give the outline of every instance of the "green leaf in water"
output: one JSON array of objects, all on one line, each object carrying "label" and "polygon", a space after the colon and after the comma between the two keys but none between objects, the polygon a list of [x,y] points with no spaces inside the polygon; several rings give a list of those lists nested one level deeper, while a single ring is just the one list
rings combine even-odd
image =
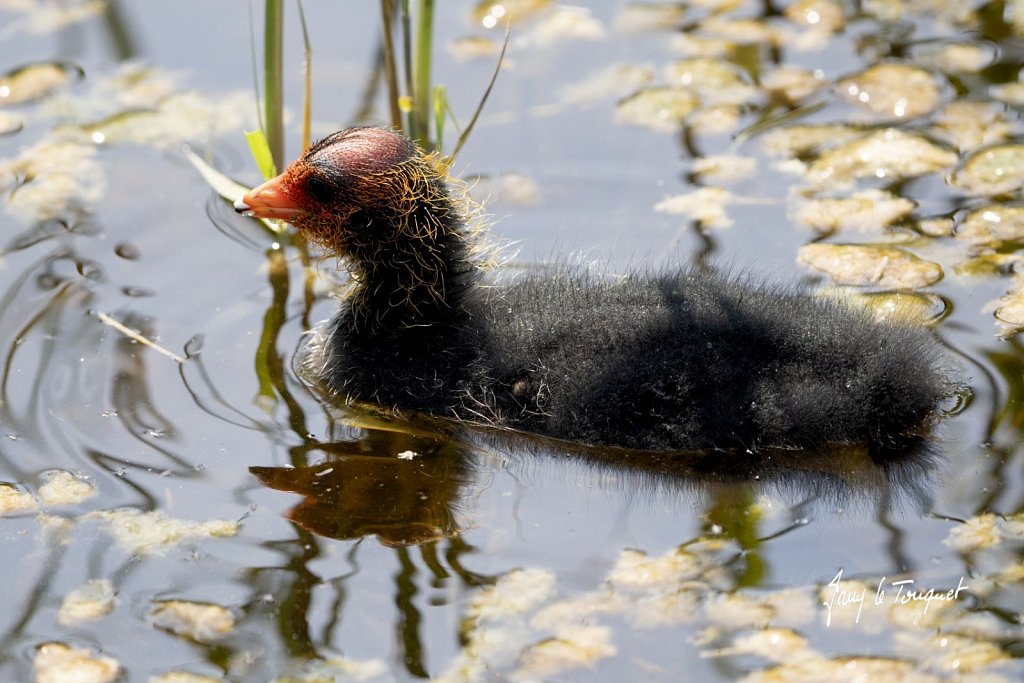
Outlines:
[{"label": "green leaf in water", "polygon": [[[218,195],[232,203],[242,198],[249,188],[232,179],[210,165],[206,161],[187,148],[185,152],[187,158],[200,173],[204,179]],[[257,219],[260,224],[267,230],[270,235],[278,239],[284,229],[283,224],[265,219]]]},{"label": "green leaf in water", "polygon": [[251,152],[264,179],[268,179],[277,175],[276,166],[267,139],[262,130],[246,131],[245,136]]},{"label": "green leaf in water", "polygon": [[249,189],[214,168],[191,150],[186,149],[185,153],[187,158],[200,173],[204,179],[219,196],[231,202],[239,200]]}]

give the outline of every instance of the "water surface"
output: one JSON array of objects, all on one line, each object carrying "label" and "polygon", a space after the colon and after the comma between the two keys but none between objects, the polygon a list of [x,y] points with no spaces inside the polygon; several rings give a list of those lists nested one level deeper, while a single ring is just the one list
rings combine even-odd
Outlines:
[{"label": "water surface", "polygon": [[[1024,32],[1021,3],[693,3],[664,26],[638,29],[626,3],[607,1],[571,16],[550,8],[514,27],[509,58],[479,126],[455,167],[490,198],[495,235],[516,242],[515,266],[571,258],[612,273],[695,261],[824,290],[831,277],[797,261],[808,243],[894,245],[942,268],[943,279],[917,288],[968,389],[928,446],[881,465],[859,449],[765,457],[718,454],[622,465],[601,452],[471,431],[440,435],[430,426],[325,405],[296,374],[293,361],[307,329],[333,313],[334,260],[305,269],[294,248],[281,249],[213,195],[180,151],[186,142],[228,173],[257,182],[239,131],[252,124],[250,10],[246,3],[108,3],[105,11],[38,35],[29,21],[47,8],[0,2],[0,71],[40,62],[70,63],[67,85],[1,111],[22,121],[0,140],[5,238],[0,274],[0,435],[0,477],[27,507],[0,517],[7,592],[0,671],[6,680],[31,680],[45,643],[59,643],[120,663],[122,680],[143,681],[176,672],[217,680],[734,680],[911,677],[947,681],[970,671],[1012,681],[1021,676],[1021,469],[1019,401],[1024,360],[1011,323],[997,329],[993,303],[1016,287],[1018,236],[980,243],[958,237],[972,208],[1020,205],[1020,185],[992,196],[949,184],[955,166],[984,145],[1021,141],[1020,98],[998,88],[1018,82]],[[764,149],[765,136],[799,122],[918,133],[956,156],[953,167],[812,188],[800,167]],[[376,50],[377,12],[310,2],[316,128],[321,135],[353,122]],[[722,100],[722,82],[699,94],[700,106],[679,124],[653,127],[622,122],[620,102],[642,87],[669,84],[674,63],[697,57],[730,67],[745,88]],[[469,2],[439,6],[436,72],[464,119],[487,83],[494,61],[457,59],[446,47],[467,34],[501,38],[473,21]],[[912,115],[860,106],[844,78],[890,62],[923,68],[936,86],[936,101]],[[797,217],[805,201],[845,197],[872,187],[915,202],[892,226],[816,232]],[[654,208],[700,186],[726,189],[729,228]],[[999,113],[976,144],[942,137],[950,103],[987,102]],[[105,581],[116,598],[91,618],[60,616],[63,601],[89,581]],[[764,84],[779,66],[803,68],[821,83],[789,100]],[[754,173],[726,179],[699,174],[697,160],[726,154],[755,160]],[[900,582],[941,593],[967,585],[952,601],[899,604]],[[102,323],[102,312],[187,360],[181,364]],[[967,46],[967,66],[944,62],[932,53],[950,43]],[[293,20],[287,58],[297,76],[302,52]],[[165,601],[182,601],[207,620],[194,623]],[[526,196],[507,191],[510,173],[526,180]],[[47,493],[46,482],[72,486],[68,499]],[[40,186],[52,194],[33,204],[24,194]],[[554,17],[563,22],[548,42],[542,29]],[[824,17],[841,23],[815,38]]]}]

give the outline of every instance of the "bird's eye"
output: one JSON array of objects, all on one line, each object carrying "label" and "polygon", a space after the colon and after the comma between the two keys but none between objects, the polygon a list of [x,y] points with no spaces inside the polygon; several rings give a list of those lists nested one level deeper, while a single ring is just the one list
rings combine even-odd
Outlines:
[{"label": "bird's eye", "polygon": [[327,202],[332,198],[333,192],[332,186],[327,182],[316,175],[312,175],[307,178],[305,185],[305,191],[314,200],[320,202]]}]

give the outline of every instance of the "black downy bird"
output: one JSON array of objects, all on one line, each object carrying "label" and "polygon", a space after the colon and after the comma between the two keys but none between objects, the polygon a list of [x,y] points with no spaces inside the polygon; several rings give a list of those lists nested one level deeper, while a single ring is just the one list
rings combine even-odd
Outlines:
[{"label": "black downy bird", "polygon": [[348,265],[352,289],[306,356],[303,366],[317,381],[345,399],[373,403],[398,411],[419,411],[463,422],[524,431],[579,443],[663,451],[686,451],[714,448],[818,448],[831,444],[886,444],[923,429],[952,388],[942,369],[944,353],[930,331],[874,318],[841,302],[704,272],[677,270],[605,280],[563,267],[498,284],[481,261],[479,221],[438,160],[398,133],[383,128],[361,127],[336,132],[311,147],[281,175],[251,190],[234,206],[243,214],[287,221]]}]

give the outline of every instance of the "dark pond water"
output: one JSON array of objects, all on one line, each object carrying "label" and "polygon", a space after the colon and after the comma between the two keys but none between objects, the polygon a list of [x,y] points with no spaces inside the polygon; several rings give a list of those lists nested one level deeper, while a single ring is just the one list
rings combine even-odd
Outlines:
[{"label": "dark pond water", "polygon": [[[607,271],[702,261],[825,290],[832,277],[808,266],[808,243],[886,245],[844,275],[867,292],[912,291],[959,363],[953,374],[969,387],[928,448],[881,467],[856,448],[758,457],[727,453],[622,462],[601,452],[470,432],[441,437],[429,426],[324,406],[291,364],[307,330],[333,313],[334,261],[305,268],[293,247],[282,250],[213,194],[180,151],[186,142],[221,169],[250,183],[258,181],[239,131],[253,125],[250,6],[242,2],[63,3],[84,16],[59,27],[44,26],[56,4],[0,1],[0,72],[34,65],[44,93],[19,104],[3,92],[29,88],[17,74],[0,83],[0,182],[4,252],[0,264],[0,491],[4,608],[0,613],[0,679],[45,681],[684,680],[1021,680],[1024,489],[1020,432],[1024,352],[1014,334],[1019,244],[1023,241],[1020,67],[1024,64],[1024,2],[702,2],[636,7],[610,0],[577,10],[549,6],[514,27],[508,61],[478,128],[455,167],[487,196],[496,236],[516,242],[515,266],[570,257]],[[378,18],[375,3],[307,3],[314,55],[314,121],[318,135],[354,122],[374,59]],[[501,37],[473,20],[471,2],[438,3],[436,72],[464,120],[488,81],[495,58],[463,59],[448,49],[466,36]],[[772,135],[798,124],[838,124],[800,154],[769,151]],[[699,187],[721,188],[698,203],[707,212],[728,191],[724,221],[654,209]],[[865,165],[847,181],[814,182],[815,162],[833,148]],[[671,106],[637,107],[649,125],[629,123],[633,92],[672,81]],[[900,147],[892,133],[874,153],[842,143],[890,128],[938,148]],[[866,219],[810,203],[869,190]],[[183,364],[120,333],[106,315],[186,359]],[[297,24],[290,15],[288,59],[298,85],[302,57]],[[964,172],[990,145],[1002,146],[996,172]],[[952,600],[908,601],[910,589],[942,595],[959,588]],[[943,277],[927,276],[907,254],[941,266]],[[883,199],[914,202],[883,219]],[[865,68],[906,65],[887,80]],[[737,176],[700,171],[708,158]],[[293,123],[289,156],[299,150]]]}]

